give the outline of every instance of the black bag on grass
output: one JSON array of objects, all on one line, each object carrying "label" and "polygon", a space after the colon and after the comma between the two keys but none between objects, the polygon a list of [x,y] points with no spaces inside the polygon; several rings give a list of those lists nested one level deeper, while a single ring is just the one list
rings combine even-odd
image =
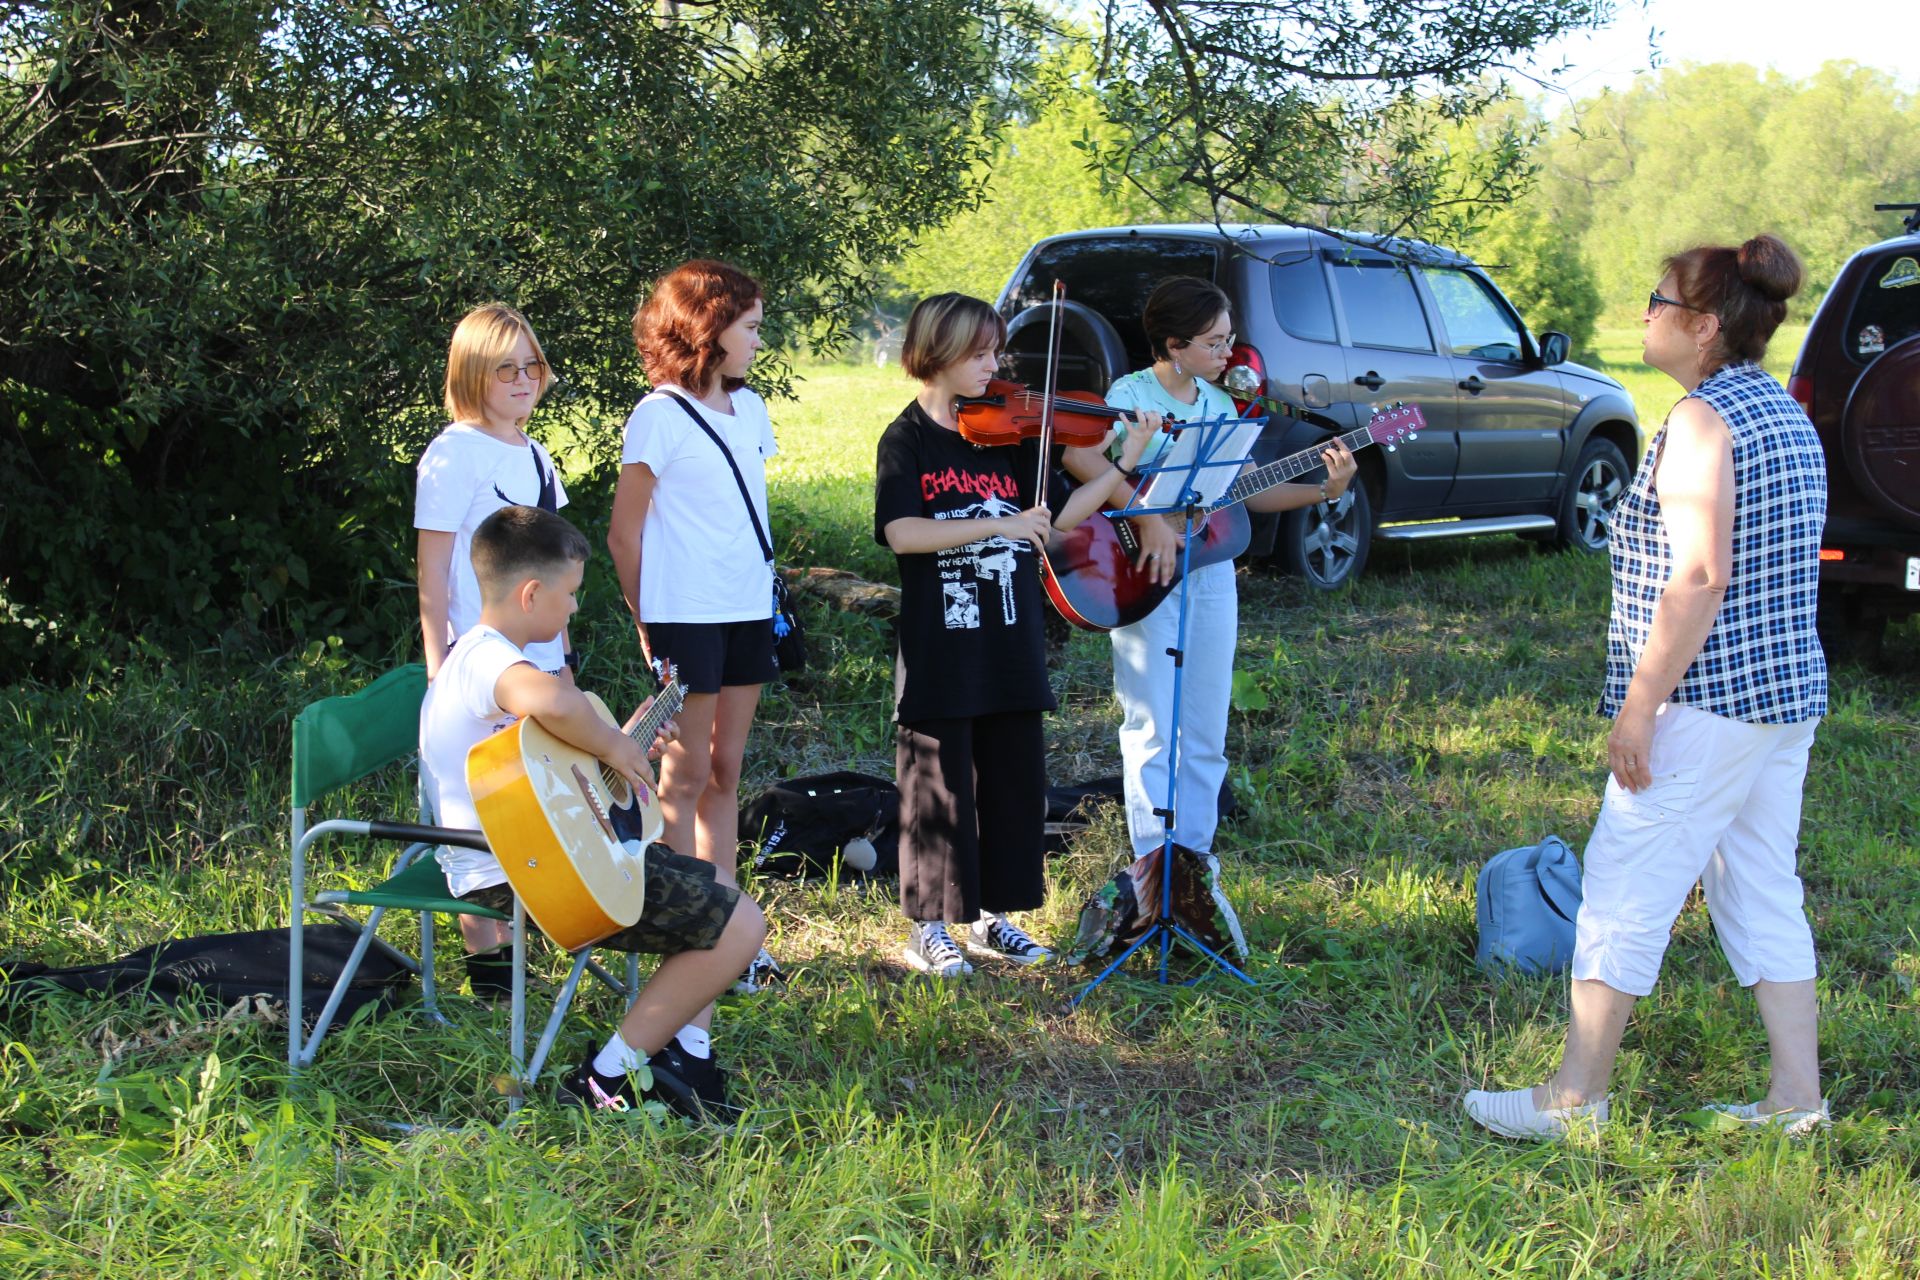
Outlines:
[{"label": "black bag on grass", "polygon": [[[0,966],[0,1011],[58,990],[80,993],[98,992],[106,996],[148,998],[171,1004],[199,1000],[226,1006],[259,995],[284,1009],[288,998],[288,930],[280,929],[200,936],[161,942],[108,962],[57,969],[26,961]],[[358,934],[338,924],[316,924],[306,928],[303,955],[305,1016],[314,1019],[341,972]],[[391,1008],[407,984],[411,971],[374,947],[367,952],[335,1018],[342,1024],[364,1005],[378,1004],[377,1014]]]},{"label": "black bag on grass", "polygon": [[752,867],[761,874],[800,879],[827,876],[838,863],[842,876],[895,875],[898,871],[898,790],[892,781],[852,771],[840,772],[788,779],[771,786],[741,810],[740,839],[756,846]]}]

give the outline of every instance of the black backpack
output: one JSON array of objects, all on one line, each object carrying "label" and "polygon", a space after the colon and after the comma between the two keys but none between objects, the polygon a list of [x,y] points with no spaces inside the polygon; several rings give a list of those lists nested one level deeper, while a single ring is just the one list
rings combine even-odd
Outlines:
[{"label": "black backpack", "polygon": [[752,866],[758,874],[795,878],[825,876],[837,869],[842,878],[898,874],[898,790],[890,780],[851,771],[785,779],[768,788],[740,811],[740,840],[755,847]]},{"label": "black backpack", "polygon": [[[174,939],[149,946],[112,961],[57,969],[25,961],[0,965],[0,1011],[55,990],[176,1003],[196,999],[228,1006],[239,1000],[258,996],[284,1008],[290,980],[287,928]],[[357,932],[336,924],[312,924],[306,929],[303,961],[305,1018],[315,1019],[358,940]],[[346,992],[337,1017],[343,1023],[364,1005],[375,1004],[379,1013],[387,1010],[405,993],[412,977],[409,970],[377,948],[367,951]]]}]

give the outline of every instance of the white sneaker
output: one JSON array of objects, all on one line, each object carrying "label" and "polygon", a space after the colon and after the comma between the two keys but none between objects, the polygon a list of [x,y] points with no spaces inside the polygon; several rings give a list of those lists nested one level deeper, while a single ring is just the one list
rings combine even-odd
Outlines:
[{"label": "white sneaker", "polygon": [[915,925],[902,952],[903,957],[914,969],[941,978],[953,978],[972,973],[972,967],[963,957],[943,922],[929,922]]},{"label": "white sneaker", "polygon": [[1806,1136],[1831,1125],[1830,1107],[1827,1099],[1822,1099],[1818,1109],[1788,1109],[1770,1112],[1761,1111],[1759,1102],[1708,1104],[1703,1110],[1727,1117],[1738,1124],[1759,1128],[1776,1129],[1790,1137]]},{"label": "white sneaker", "polygon": [[754,994],[771,986],[785,981],[786,975],[775,959],[766,949],[761,948],[746,970],[734,983],[731,990],[734,994]]},{"label": "white sneaker", "polygon": [[1506,1091],[1471,1090],[1462,1098],[1462,1106],[1472,1120],[1494,1133],[1506,1137],[1535,1140],[1556,1140],[1562,1138],[1574,1127],[1604,1124],[1608,1119],[1609,1099],[1569,1107],[1538,1109],[1532,1102],[1532,1086]]},{"label": "white sneaker", "polygon": [[1006,919],[996,916],[984,915],[969,926],[965,935],[965,947],[976,956],[1009,961],[1024,966],[1034,965],[1050,958],[1053,953]]}]

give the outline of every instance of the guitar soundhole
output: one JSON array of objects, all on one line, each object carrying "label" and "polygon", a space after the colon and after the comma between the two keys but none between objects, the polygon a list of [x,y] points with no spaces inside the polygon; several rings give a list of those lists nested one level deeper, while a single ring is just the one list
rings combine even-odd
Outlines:
[{"label": "guitar soundhole", "polygon": [[630,807],[634,799],[631,787],[625,778],[612,770],[602,767],[601,777],[614,806],[622,809]]}]

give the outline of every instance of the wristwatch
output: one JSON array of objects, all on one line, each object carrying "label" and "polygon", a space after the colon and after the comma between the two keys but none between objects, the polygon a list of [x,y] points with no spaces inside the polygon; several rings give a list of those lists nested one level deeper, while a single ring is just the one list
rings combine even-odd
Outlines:
[{"label": "wristwatch", "polygon": [[580,658],[578,652],[574,650],[566,650],[563,655],[563,663],[577,675],[580,669]]}]

